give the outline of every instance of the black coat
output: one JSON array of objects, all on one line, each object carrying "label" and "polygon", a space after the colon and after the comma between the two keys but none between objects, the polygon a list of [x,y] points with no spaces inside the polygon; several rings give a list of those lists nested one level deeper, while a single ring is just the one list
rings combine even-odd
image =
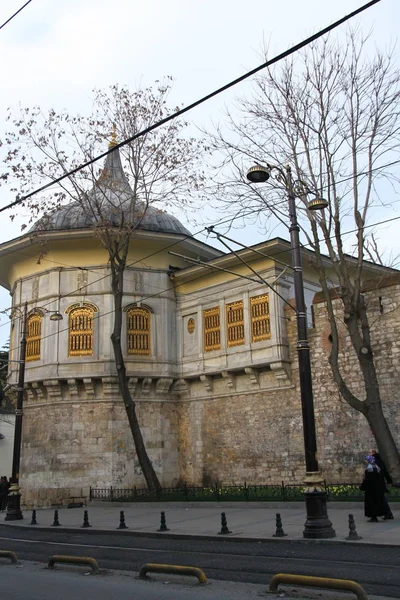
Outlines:
[{"label": "black coat", "polygon": [[376,465],[381,469],[381,475],[386,483],[390,484],[394,483],[388,471],[384,462],[378,453],[375,453],[374,456]]},{"label": "black coat", "polygon": [[365,494],[364,506],[365,510],[365,516],[372,518],[373,517],[384,516],[387,511],[385,504],[385,496],[384,496],[386,487],[381,472],[376,467],[372,470],[365,470],[364,478],[360,488]]}]

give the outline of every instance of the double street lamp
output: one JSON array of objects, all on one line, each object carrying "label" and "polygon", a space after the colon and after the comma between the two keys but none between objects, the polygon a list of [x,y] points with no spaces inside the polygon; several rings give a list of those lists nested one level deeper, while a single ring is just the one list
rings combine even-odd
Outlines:
[{"label": "double street lamp", "polygon": [[[12,313],[19,314],[22,320],[19,358],[18,363],[19,363],[17,391],[17,404],[15,412],[15,424],[11,483],[9,491],[6,516],[5,521],[23,520],[23,516],[20,505],[21,497],[19,482],[19,477],[22,435],[23,404],[24,396],[25,372],[27,338],[28,304],[26,301],[23,310],[16,308],[12,308]],[[40,308],[40,310],[50,314],[50,320],[55,321],[59,321],[63,319],[62,315],[57,311],[50,311],[44,308]]]},{"label": "double street lamp", "polygon": [[[300,242],[299,236],[300,228],[297,221],[295,197],[304,195],[310,192],[307,186],[301,181],[293,181],[290,167],[286,166],[284,170],[277,166],[270,165],[264,166],[257,165],[249,169],[247,176],[248,180],[253,183],[262,183],[268,181],[271,175],[271,171],[276,171],[275,178],[286,188],[289,208],[290,226],[289,230],[290,236],[296,310],[297,326],[297,344],[304,442],[306,471],[305,482],[305,503],[307,516],[303,533],[303,538],[323,539],[335,537],[335,532],[328,517],[326,492],[323,485],[323,479],[318,467],[315,420],[309,343],[301,257]],[[308,210],[314,211],[326,208],[328,204],[326,200],[318,197],[308,203]]]}]

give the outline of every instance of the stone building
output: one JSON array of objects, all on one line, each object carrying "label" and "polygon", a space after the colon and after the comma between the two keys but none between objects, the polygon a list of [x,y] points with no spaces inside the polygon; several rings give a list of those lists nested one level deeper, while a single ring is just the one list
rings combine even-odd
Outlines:
[{"label": "stone building", "polygon": [[[224,253],[195,239],[175,217],[149,207],[132,237],[125,277],[123,347],[130,387],[149,454],[162,485],[228,483],[301,482],[304,475],[304,453],[296,355],[296,319],[289,303],[294,294],[289,242],[276,238],[240,251],[238,255]],[[67,503],[88,495],[89,487],[140,487],[144,485],[117,382],[116,367],[110,338],[113,322],[113,303],[107,252],[94,232],[95,216],[73,202],[43,219],[27,234],[0,245],[0,284],[11,291],[12,306],[19,310],[28,302],[26,366],[21,473],[20,479],[25,505],[47,505],[57,502]],[[360,476],[360,455],[372,442],[366,421],[338,399],[327,361],[329,330],[323,302],[318,301],[319,288],[312,265],[313,254],[303,249],[305,295],[309,313],[313,366],[315,405],[320,464],[327,480],[350,480]],[[400,431],[397,375],[400,288],[397,279],[385,287],[371,289],[371,309],[376,316],[373,326],[379,353],[379,365],[387,412],[398,440]],[[117,149],[107,157],[103,172],[88,197],[100,197],[109,221],[118,226],[118,210],[126,217],[132,192],[123,172]],[[12,321],[10,358],[17,361],[22,322],[16,310]],[[361,385],[343,334],[343,357],[356,389]],[[383,283],[388,270],[373,264],[365,265],[366,277]],[[9,382],[17,382],[16,363],[10,361]],[[63,321],[52,321],[48,310],[63,314]],[[199,263],[187,267],[188,258]]]}]

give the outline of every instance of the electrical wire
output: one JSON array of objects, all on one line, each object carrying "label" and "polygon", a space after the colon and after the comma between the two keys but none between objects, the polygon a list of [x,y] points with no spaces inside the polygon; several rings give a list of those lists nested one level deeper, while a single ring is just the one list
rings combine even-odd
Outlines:
[{"label": "electrical wire", "polygon": [[[190,236],[186,235],[173,243],[158,250],[136,261],[127,264],[126,268],[131,267],[171,248],[188,238],[192,239],[206,231],[210,233],[209,229],[229,223],[237,219],[245,218],[259,212],[261,208],[256,208],[241,214],[235,217],[229,217],[214,224],[208,225]],[[74,269],[79,269],[94,273],[97,273],[97,270],[66,263],[63,263],[42,257],[41,261]],[[359,173],[355,177],[367,175],[375,171],[400,163],[400,159]],[[93,281],[88,285],[92,285],[111,276],[108,274]],[[67,297],[79,292],[81,288],[76,288],[63,297]],[[337,185],[353,178],[352,176],[336,181]],[[392,220],[396,220],[398,217],[384,221],[378,222],[372,226],[383,224]],[[287,203],[287,199],[274,203],[274,208],[278,205]],[[31,255],[25,254],[21,251],[14,252],[21,256],[31,257]],[[343,233],[343,235],[347,235],[358,230],[356,229]],[[323,190],[329,188],[329,184],[320,188]],[[245,248],[245,244],[238,244]],[[310,244],[306,244],[301,247],[306,247]],[[285,266],[290,268],[290,264]],[[48,305],[43,305],[44,308]],[[4,323],[0,328],[5,325]],[[268,208],[268,204],[265,206]]]},{"label": "electrical wire", "polygon": [[366,10],[382,0],[371,0],[371,1],[335,22],[290,48],[282,53],[251,70],[198,100],[162,119],[134,135],[126,139],[94,158],[89,160],[52,181],[31,192],[0,209],[0,213],[24,202],[31,197],[47,189],[51,186],[60,182],[105,157],[112,152],[122,147],[147,134],[174,119],[186,113],[214,97],[236,85],[262,70],[288,57],[362,12]]},{"label": "electrical wire", "polygon": [[[176,290],[179,285],[173,284],[167,288],[146,296],[142,296],[139,301],[138,299],[136,302],[143,302],[159,296],[170,291]],[[378,225],[384,224],[400,219],[400,216],[367,225],[366,224],[365,228],[374,227]],[[61,333],[69,330],[68,326],[63,329],[59,330],[54,333],[50,333],[47,335],[42,337],[42,339],[46,339],[57,336]],[[203,278],[203,273],[201,273],[186,281],[185,284],[194,282],[198,280]],[[272,258],[288,252],[287,248],[286,250],[280,250],[269,254],[269,257]],[[114,313],[114,309],[103,313],[96,318],[97,320],[110,315]],[[352,229],[354,230],[349,230],[343,233],[344,236],[357,231],[357,229]],[[18,344],[17,346],[13,347],[11,351],[15,352],[21,348]],[[159,250],[153,253],[148,257],[153,256],[166,249],[165,247],[163,250]],[[311,244],[300,244],[300,248],[306,248]],[[103,279],[110,276],[108,274],[100,279]],[[62,296],[63,299],[67,297],[71,294],[66,294],[68,295]],[[7,324],[5,323],[1,325],[0,324],[0,328]],[[180,240],[170,246],[176,245]],[[74,292],[79,291],[80,288]],[[4,313],[6,311],[0,311]],[[289,267],[291,265],[286,265]],[[249,249],[251,250],[251,246]]]},{"label": "electrical wire", "polygon": [[8,23],[22,11],[32,0],[29,0],[22,6],[8,19],[0,26],[0,30],[5,27]]},{"label": "electrical wire", "polygon": [[[146,256],[127,264],[126,268],[131,267],[150,258],[168,250],[186,239],[194,237],[188,234],[162,248],[151,253]],[[364,229],[386,224],[400,219],[400,215],[392,218],[380,221],[364,226]],[[110,277],[110,273],[95,280],[84,286],[86,288]],[[66,298],[72,295],[78,294],[83,287],[79,287],[60,297],[61,298]],[[274,258],[279,255],[286,253],[286,250],[281,250],[268,254],[268,258]],[[148,299],[150,298],[171,290],[175,286],[172,286],[160,291],[155,294],[142,299]],[[226,222],[231,222],[233,218],[229,218],[224,221],[220,221],[212,227],[223,225]],[[357,232],[358,228],[356,228],[343,232],[342,236]],[[248,216],[259,211],[259,209],[255,209],[239,217]],[[65,265],[69,268],[81,269],[86,270],[84,267],[78,267],[74,265]],[[193,235],[198,235],[209,228],[207,226]],[[300,248],[304,248],[311,247],[311,244],[300,244]],[[42,306],[43,309],[54,302],[52,299],[49,303]],[[286,263],[281,263],[285,266],[290,268],[290,265],[286,265]],[[4,309],[1,313],[5,313],[8,309]],[[239,246],[246,247],[242,244],[238,243]],[[324,238],[317,241],[323,242]],[[6,324],[1,324],[0,328],[4,326]],[[286,204],[286,200],[281,202]],[[333,234],[330,238],[331,240],[334,236]],[[251,246],[247,248],[251,251]]]}]

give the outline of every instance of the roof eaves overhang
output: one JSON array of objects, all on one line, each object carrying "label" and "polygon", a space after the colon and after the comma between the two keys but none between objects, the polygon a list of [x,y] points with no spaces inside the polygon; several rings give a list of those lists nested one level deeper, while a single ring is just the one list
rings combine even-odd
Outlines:
[{"label": "roof eaves overhang", "polygon": [[[93,236],[93,230],[85,228],[80,229],[64,230],[54,230],[30,233],[8,241],[0,245],[0,257],[5,256],[23,248],[29,247],[33,245],[37,242],[50,241],[61,241],[65,239],[82,239]],[[222,251],[194,238],[194,237],[182,234],[138,229],[132,235],[136,238],[141,239],[158,240],[164,240],[177,245],[182,245],[192,250],[197,253],[201,252],[202,256],[208,258],[213,258],[218,257],[224,254]]]},{"label": "roof eaves overhang", "polygon": [[[214,266],[220,268],[228,268],[233,266],[239,264],[241,259],[245,262],[253,262],[261,258],[260,253],[276,262],[278,266],[292,268],[292,260],[288,261],[284,260],[291,251],[291,245],[289,241],[278,237],[235,251],[212,259],[205,265],[191,265],[173,274],[174,278],[183,282],[187,279],[199,274],[209,272]],[[397,273],[398,270],[388,267],[367,261],[363,261],[364,269],[371,273]],[[316,255],[314,251],[303,246],[302,245],[301,250],[303,265],[307,262],[316,264]],[[330,257],[326,255],[321,255],[322,264],[326,268],[333,267]],[[350,255],[345,254],[345,258],[350,264],[356,268],[358,260]]]},{"label": "roof eaves overhang", "polygon": [[[202,272],[208,272],[215,266],[216,269],[227,269],[236,265],[240,264],[241,260],[247,263],[253,262],[264,258],[282,262],[283,255],[290,251],[290,243],[280,238],[273,239],[259,243],[215,258],[211,260],[205,265],[192,265],[173,274],[174,278],[183,281],[187,278],[189,278]],[[281,265],[284,267],[286,263]]]}]

